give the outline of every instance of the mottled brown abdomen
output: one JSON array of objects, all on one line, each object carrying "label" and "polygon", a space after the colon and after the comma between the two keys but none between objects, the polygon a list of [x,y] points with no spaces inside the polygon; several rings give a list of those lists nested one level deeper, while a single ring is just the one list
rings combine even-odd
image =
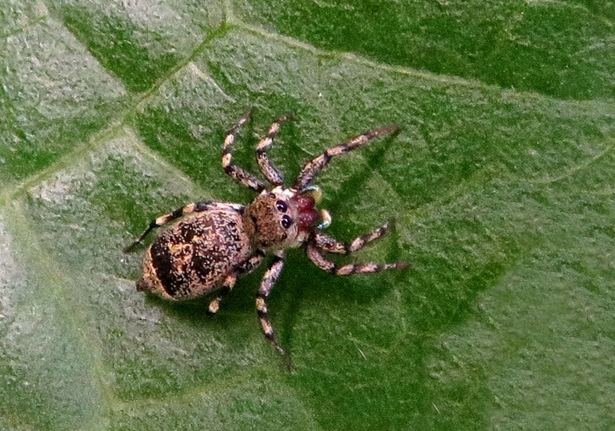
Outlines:
[{"label": "mottled brown abdomen", "polygon": [[250,246],[248,237],[243,232],[243,224],[240,212],[218,209],[214,209],[189,215],[162,233],[146,251],[143,266],[143,275],[137,283],[137,289],[141,291],[150,291],[168,299],[188,299],[200,296],[218,288],[225,277],[231,273],[233,269],[248,259],[253,251]]}]

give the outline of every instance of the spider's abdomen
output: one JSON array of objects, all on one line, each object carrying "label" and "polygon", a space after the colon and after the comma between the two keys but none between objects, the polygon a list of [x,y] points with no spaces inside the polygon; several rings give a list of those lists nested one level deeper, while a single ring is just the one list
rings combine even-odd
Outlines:
[{"label": "spider's abdomen", "polygon": [[174,224],[154,241],[145,254],[142,277],[137,283],[137,289],[141,291],[149,291],[168,299],[188,299],[197,297],[217,289],[225,278],[238,266],[246,261],[253,253],[248,237],[244,232],[241,214],[235,211],[220,209],[214,209],[192,214]]}]

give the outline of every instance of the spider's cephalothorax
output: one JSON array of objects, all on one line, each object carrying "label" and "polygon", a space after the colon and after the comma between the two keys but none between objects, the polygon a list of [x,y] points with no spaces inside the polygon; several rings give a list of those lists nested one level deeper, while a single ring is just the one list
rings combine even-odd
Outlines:
[{"label": "spider's cephalothorax", "polygon": [[244,219],[244,226],[251,243],[260,250],[273,252],[299,246],[304,243],[308,235],[317,226],[322,214],[315,209],[316,201],[312,195],[313,189],[303,193],[298,193],[292,190],[277,187],[270,192],[263,191],[245,208]]},{"label": "spider's cephalothorax", "polygon": [[267,253],[273,254],[274,258],[263,278],[256,299],[256,306],[263,333],[281,355],[286,353],[274,338],[274,331],[269,319],[266,301],[283,267],[286,248],[303,247],[309,259],[319,268],[337,275],[347,275],[378,272],[382,270],[407,268],[408,264],[402,262],[381,264],[365,263],[338,265],[327,259],[323,253],[350,254],[384,235],[389,227],[387,223],[347,243],[339,241],[323,233],[322,229],[330,224],[329,212],[315,209],[320,197],[320,190],[310,184],[316,175],[329,163],[332,157],[346,153],[368,143],[371,139],[398,131],[398,126],[390,126],[366,132],[342,144],[332,147],[305,164],[291,187],[285,188],[282,174],[271,162],[266,152],[271,145],[281,125],[290,116],[282,116],[271,125],[267,134],[258,144],[256,154],[260,170],[273,188],[268,189],[264,183],[252,174],[233,164],[232,149],[237,131],[251,116],[249,112],[229,130],[224,141],[222,164],[226,173],[238,182],[257,192],[257,196],[248,206],[212,201],[191,203],[153,220],[145,231],[124,251],[130,251],[154,229],[176,220],[181,219],[159,235],[146,252],[143,264],[143,274],[137,282],[137,290],[152,292],[167,299],[190,299],[215,291],[220,293],[209,303],[208,312],[217,313],[223,294],[230,291],[239,277],[252,271],[260,264]]}]

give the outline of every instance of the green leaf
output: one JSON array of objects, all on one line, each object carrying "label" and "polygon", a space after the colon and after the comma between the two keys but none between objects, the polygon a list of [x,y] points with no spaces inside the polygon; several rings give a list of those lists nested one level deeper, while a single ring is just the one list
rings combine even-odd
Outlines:
[{"label": "green leaf", "polygon": [[[612,358],[615,354],[615,265],[615,144],[613,2],[336,2],[233,1],[219,2],[139,1],[22,2],[13,0],[0,6],[1,51],[0,86],[0,322],[0,429],[22,430],[171,429],[363,429],[368,430],[611,429],[615,424]],[[192,201],[210,199],[247,203],[254,195],[225,176],[220,164],[223,134],[251,106],[255,117],[237,139],[236,163],[257,172],[252,150],[275,116],[292,111],[296,119],[285,125],[269,154],[291,180],[302,164],[328,147],[378,125],[401,124],[402,131],[334,161],[317,179],[334,222],[327,233],[347,241],[394,217],[396,227],[383,239],[343,261],[411,261],[413,270],[343,278],[316,269],[300,250],[290,250],[283,273],[270,298],[269,309],[281,343],[293,354],[291,374],[261,334],[252,300],[265,267],[241,279],[216,317],[206,316],[207,300],[173,304],[135,291],[142,253],[121,253],[152,218]]]}]

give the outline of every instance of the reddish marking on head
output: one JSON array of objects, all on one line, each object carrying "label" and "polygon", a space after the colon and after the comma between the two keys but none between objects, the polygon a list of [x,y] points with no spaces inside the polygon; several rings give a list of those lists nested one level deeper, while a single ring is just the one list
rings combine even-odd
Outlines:
[{"label": "reddish marking on head", "polygon": [[298,194],[291,199],[296,206],[299,216],[298,225],[300,230],[307,231],[314,229],[317,225],[320,219],[320,212],[315,209],[315,200],[310,196]]}]

